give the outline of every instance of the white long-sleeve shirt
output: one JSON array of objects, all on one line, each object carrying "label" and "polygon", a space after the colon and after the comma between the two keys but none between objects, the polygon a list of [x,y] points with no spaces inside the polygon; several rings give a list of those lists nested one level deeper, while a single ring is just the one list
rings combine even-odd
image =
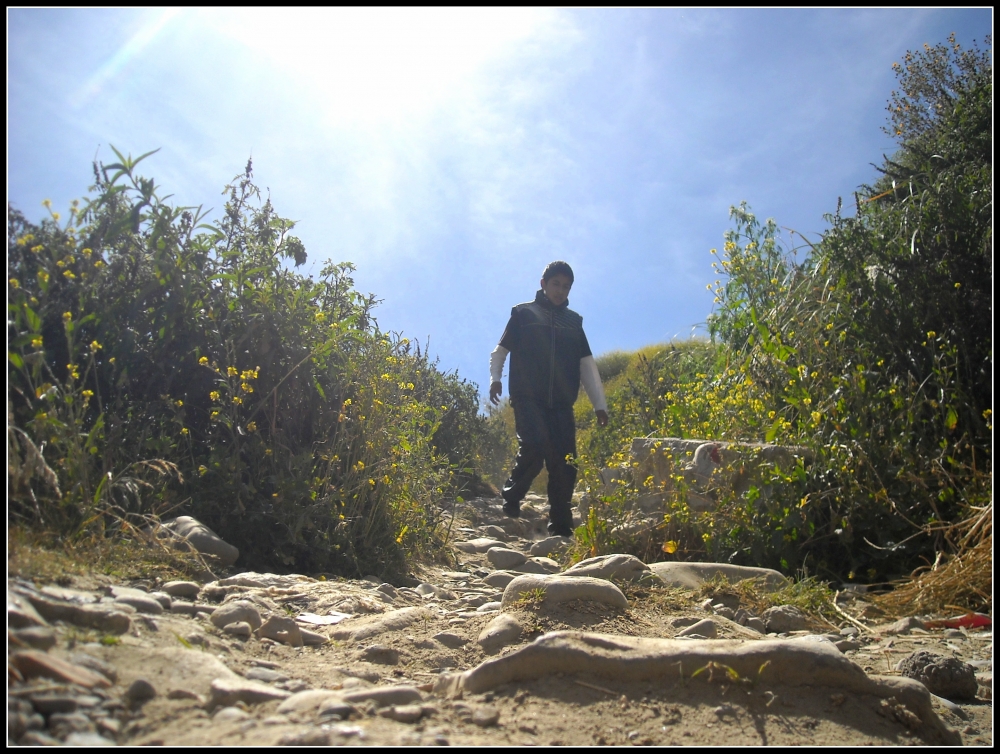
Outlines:
[{"label": "white long-sleeve shirt", "polygon": [[[593,355],[581,358],[580,365],[581,381],[595,411],[607,411],[607,404],[597,365]],[[490,371],[491,383],[502,381],[503,369],[509,350],[499,345],[491,352],[490,361]]]}]

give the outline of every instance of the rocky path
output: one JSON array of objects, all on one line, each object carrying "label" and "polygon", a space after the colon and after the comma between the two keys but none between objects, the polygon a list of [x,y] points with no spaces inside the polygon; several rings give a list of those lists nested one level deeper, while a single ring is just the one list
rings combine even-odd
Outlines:
[{"label": "rocky path", "polygon": [[843,627],[816,624],[790,605],[757,612],[732,589],[699,594],[699,584],[722,569],[730,579],[754,575],[774,589],[783,583],[779,574],[706,564],[644,564],[628,555],[607,556],[568,567],[560,560],[566,541],[545,536],[544,501],[529,497],[520,520],[504,519],[497,500],[473,499],[456,511],[456,567],[425,567],[405,585],[243,572],[203,584],[188,582],[122,584],[99,578],[58,586],[8,580],[8,745],[70,744],[263,745],[285,744],[458,745],[802,745],[992,744],[992,629],[931,629],[915,618],[885,625],[866,618],[862,601],[843,602]]}]

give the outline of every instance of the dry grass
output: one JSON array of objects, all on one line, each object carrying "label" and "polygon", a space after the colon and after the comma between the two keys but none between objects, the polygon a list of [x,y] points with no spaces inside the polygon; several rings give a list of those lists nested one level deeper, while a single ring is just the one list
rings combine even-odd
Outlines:
[{"label": "dry grass", "polygon": [[943,555],[935,565],[916,569],[909,579],[899,582],[893,592],[875,598],[878,605],[890,613],[896,615],[930,614],[953,611],[988,611],[992,609],[992,503],[954,526],[961,538],[957,554],[945,561]]}]

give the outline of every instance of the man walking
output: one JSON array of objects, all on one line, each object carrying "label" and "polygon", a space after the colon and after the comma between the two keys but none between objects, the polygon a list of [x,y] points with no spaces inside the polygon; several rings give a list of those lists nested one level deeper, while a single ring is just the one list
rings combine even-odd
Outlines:
[{"label": "man walking", "polygon": [[490,366],[491,376],[490,401],[497,406],[502,394],[502,373],[507,354],[511,355],[509,389],[519,447],[514,467],[502,490],[504,514],[515,519],[520,515],[520,504],[544,464],[548,471],[549,533],[561,536],[572,537],[571,501],[576,477],[575,457],[576,445],[573,405],[582,382],[594,408],[600,427],[608,423],[607,406],[598,370],[582,326],[582,317],[568,308],[568,296],[574,280],[573,271],[565,261],[554,261],[545,268],[535,300],[515,306],[499,344],[491,354]]}]

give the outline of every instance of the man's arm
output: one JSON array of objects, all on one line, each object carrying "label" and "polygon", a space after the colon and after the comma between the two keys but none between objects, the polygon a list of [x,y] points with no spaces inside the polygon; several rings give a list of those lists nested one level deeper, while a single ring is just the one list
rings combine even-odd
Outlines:
[{"label": "man's arm", "polygon": [[502,393],[502,385],[503,367],[507,357],[509,350],[499,344],[490,355],[490,374],[491,378],[490,393],[490,401],[495,405],[499,404]]},{"label": "man's arm", "polygon": [[608,422],[607,404],[596,362],[592,354],[582,358],[580,363],[581,381],[588,396],[595,410],[599,426],[606,426]]}]

